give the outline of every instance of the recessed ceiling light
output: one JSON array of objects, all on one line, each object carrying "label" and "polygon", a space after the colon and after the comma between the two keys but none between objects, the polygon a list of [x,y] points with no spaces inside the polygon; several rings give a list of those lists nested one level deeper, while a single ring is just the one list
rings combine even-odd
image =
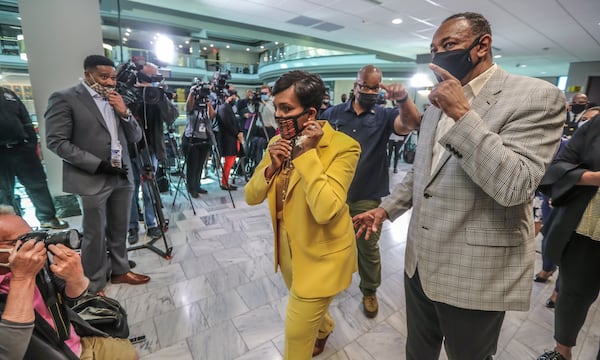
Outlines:
[{"label": "recessed ceiling light", "polygon": [[276,41],[273,43],[276,45],[280,44]]},{"label": "recessed ceiling light", "polygon": [[498,54],[493,56],[495,57],[493,58],[496,58],[497,59],[502,57],[502,55]]},{"label": "recessed ceiling light", "polygon": [[154,44],[154,41],[150,41],[150,44]]},{"label": "recessed ceiling light", "polygon": [[214,47],[214,43],[213,45],[212,43],[208,46],[213,47]]},{"label": "recessed ceiling light", "polygon": [[403,20],[399,18],[396,18],[392,20],[392,24],[400,24],[404,21]]},{"label": "recessed ceiling light", "polygon": [[250,51],[250,48],[246,48],[246,51]]},{"label": "recessed ceiling light", "polygon": [[129,28],[126,29],[127,32],[131,32],[132,30]]},{"label": "recessed ceiling light", "polygon": [[189,44],[189,42],[191,41],[187,40],[186,39],[185,44]]},{"label": "recessed ceiling light", "polygon": [[123,41],[127,41],[128,39],[125,37],[123,37]]},{"label": "recessed ceiling light", "polygon": [[226,49],[227,47],[229,50],[230,46],[231,45],[226,45]]},{"label": "recessed ceiling light", "polygon": [[179,48],[183,48],[183,45],[179,44],[181,45],[178,45]]},{"label": "recessed ceiling light", "polygon": [[260,48],[263,49],[264,49],[264,45],[261,45]]},{"label": "recessed ceiling light", "polygon": [[207,47],[203,47],[203,50],[207,50]]},{"label": "recessed ceiling light", "polygon": [[131,33],[127,32],[126,31],[125,36],[129,37],[127,36],[130,36],[130,34]]}]

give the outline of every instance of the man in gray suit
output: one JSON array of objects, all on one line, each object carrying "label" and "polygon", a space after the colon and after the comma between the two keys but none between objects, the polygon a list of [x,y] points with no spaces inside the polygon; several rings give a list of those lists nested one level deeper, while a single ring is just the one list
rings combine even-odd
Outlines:
[{"label": "man in gray suit", "polygon": [[434,62],[430,66],[439,81],[428,97],[432,105],[424,114],[413,168],[390,196],[383,201],[380,207],[353,217],[359,233],[376,231],[385,219],[393,220],[412,207],[405,257],[405,288],[408,337],[406,346],[407,360],[438,359],[443,341],[449,359],[492,359],[506,310],[526,311],[529,307],[534,260],[534,230],[532,204],[534,193],[558,145],[565,116],[565,98],[560,90],[548,82],[509,74],[493,63],[491,30],[488,21],[481,14],[461,13],[445,19],[434,35],[431,47]]},{"label": "man in gray suit", "polygon": [[[84,79],[79,85],[51,94],[45,115],[47,147],[63,159],[63,191],[80,195],[83,211],[83,228],[84,236],[81,252],[84,273],[90,280],[89,292],[102,294],[107,280],[107,273],[111,273],[111,283],[143,284],[149,281],[150,277],[131,272],[127,257],[126,240],[133,185],[130,159],[126,144],[141,140],[141,129],[115,88],[116,82],[116,71],[113,61],[101,55],[89,55],[84,62]],[[107,255],[107,250],[110,257],[110,270]]]}]

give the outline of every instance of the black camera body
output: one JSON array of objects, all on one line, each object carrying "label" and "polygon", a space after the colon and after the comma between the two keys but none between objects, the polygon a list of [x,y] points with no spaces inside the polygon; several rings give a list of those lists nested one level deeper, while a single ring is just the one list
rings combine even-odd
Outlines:
[{"label": "black camera body", "polygon": [[231,79],[231,73],[229,69],[226,73],[222,73],[218,66],[213,75],[213,84],[215,92],[217,95],[218,99],[223,100],[228,97],[236,93],[234,90],[232,91],[229,90],[229,85],[227,81]]},{"label": "black camera body", "polygon": [[[137,65],[130,61],[120,66],[117,75],[117,83],[116,90],[123,98],[126,104],[138,104],[142,103],[151,104],[157,104],[165,98],[164,91],[165,87],[163,83],[164,79],[162,75],[149,76],[141,72],[143,65]],[[149,83],[153,86],[134,86],[139,83]]]},{"label": "black camera body", "polygon": [[51,233],[47,231],[33,231],[28,233],[24,235],[19,238],[23,243],[33,239],[37,242],[43,242],[46,248],[50,245],[55,245],[62,244],[72,249],[77,249],[81,248],[81,239],[82,235],[78,231],[74,229],[70,229],[64,231]]},{"label": "black camera body", "polygon": [[207,99],[209,98],[211,90],[211,84],[200,81],[198,78],[195,78],[193,84],[195,86],[193,90],[192,89],[192,94],[194,97],[195,103],[200,106],[200,103],[205,105]]}]

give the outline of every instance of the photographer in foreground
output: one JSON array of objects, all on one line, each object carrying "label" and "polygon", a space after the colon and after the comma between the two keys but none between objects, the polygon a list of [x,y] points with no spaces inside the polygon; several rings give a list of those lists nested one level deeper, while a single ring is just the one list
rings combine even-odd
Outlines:
[{"label": "photographer in foreground", "polygon": [[[164,134],[164,128],[172,125],[179,115],[177,108],[169,101],[162,88],[155,86],[163,80],[155,64],[146,62],[137,73],[137,81],[135,85],[140,94],[138,101],[129,105],[134,116],[144,131],[142,140],[137,143],[137,149],[133,148],[135,144],[130,144],[130,153],[132,157],[132,161],[134,180],[134,188],[129,221],[128,240],[131,245],[138,242],[139,224],[138,201],[141,178],[149,180],[156,175],[158,162],[166,161],[166,151],[163,138]],[[147,236],[154,239],[162,236],[162,232],[157,221],[149,186],[142,186],[144,217]]]},{"label": "photographer in foreground", "polygon": [[[136,352],[129,340],[108,337],[108,335],[92,327],[61,301],[60,293],[67,300],[76,300],[87,292],[89,281],[84,275],[80,257],[76,252],[64,245],[49,245],[47,250],[44,242],[27,238],[32,229],[23,219],[16,215],[11,207],[0,204],[0,359],[46,359],[50,360],[77,359],[138,359]],[[53,256],[52,264],[46,266],[49,251]]]},{"label": "photographer in foreground", "polygon": [[190,88],[190,91],[186,101],[187,121],[182,141],[182,148],[186,161],[186,176],[187,190],[193,198],[197,198],[200,193],[204,194],[208,192],[201,187],[201,176],[206,159],[211,149],[213,135],[212,130],[212,121],[215,117],[216,113],[209,98],[210,92],[209,84],[196,84]]}]

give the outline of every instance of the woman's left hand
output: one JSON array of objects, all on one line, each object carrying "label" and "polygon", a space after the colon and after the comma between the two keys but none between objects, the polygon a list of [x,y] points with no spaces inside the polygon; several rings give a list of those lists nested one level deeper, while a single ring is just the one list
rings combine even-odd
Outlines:
[{"label": "woman's left hand", "polygon": [[303,124],[304,128],[301,135],[302,140],[299,153],[296,155],[299,155],[311,149],[316,148],[321,138],[324,134],[322,128],[319,123],[315,120],[309,120]]}]

